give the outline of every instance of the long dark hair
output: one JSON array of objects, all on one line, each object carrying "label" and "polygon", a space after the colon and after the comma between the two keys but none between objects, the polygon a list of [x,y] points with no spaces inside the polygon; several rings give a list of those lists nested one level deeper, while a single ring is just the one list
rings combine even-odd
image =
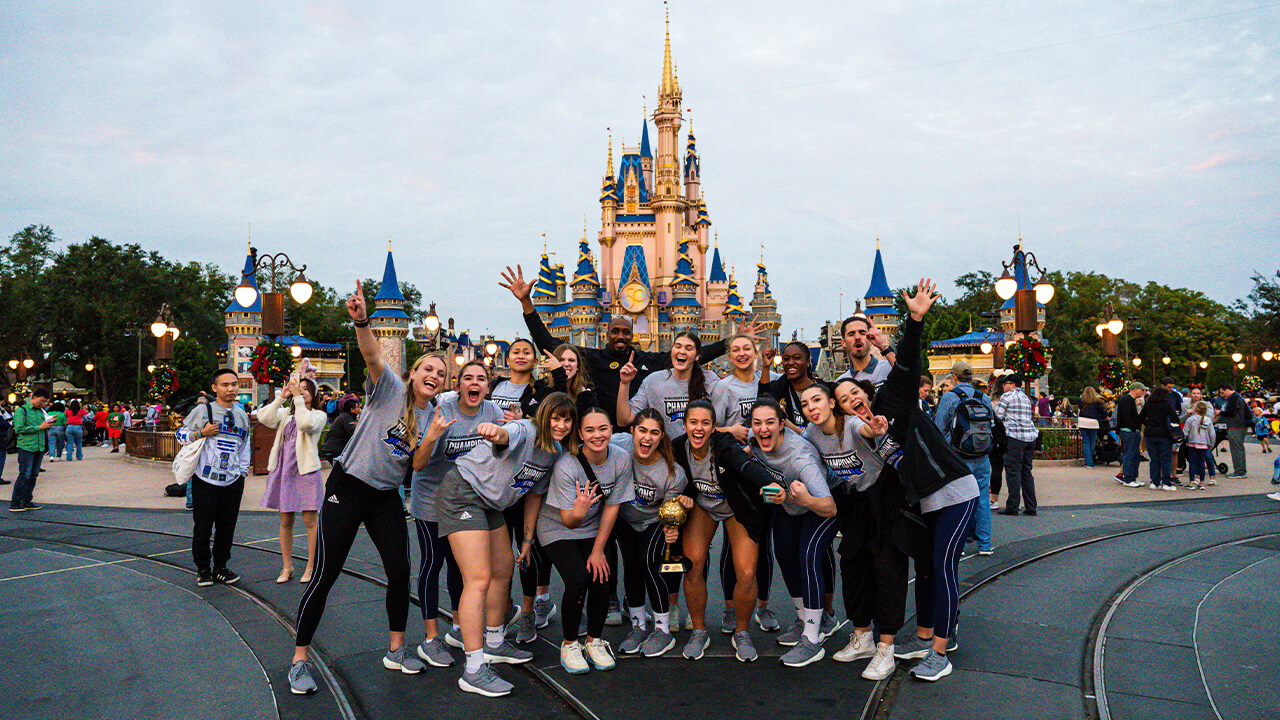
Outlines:
[{"label": "long dark hair", "polygon": [[841,447],[846,418],[846,416],[843,410],[835,399],[833,391],[825,383],[815,383],[803,391],[806,392],[812,390],[819,390],[822,394],[832,405],[831,410],[835,422],[837,445]]},{"label": "long dark hair", "polygon": [[669,473],[675,474],[675,462],[672,441],[666,430],[665,418],[662,413],[653,408],[645,408],[634,416],[631,427],[636,427],[642,420],[652,420],[656,422],[661,434],[661,436],[657,450],[666,462]]},{"label": "long dark hair", "polygon": [[691,375],[688,384],[688,399],[692,401],[709,397],[706,386],[706,379],[699,358],[702,348],[699,336],[691,331],[681,331],[675,335],[673,339],[686,338],[693,342],[697,354],[693,361]]}]

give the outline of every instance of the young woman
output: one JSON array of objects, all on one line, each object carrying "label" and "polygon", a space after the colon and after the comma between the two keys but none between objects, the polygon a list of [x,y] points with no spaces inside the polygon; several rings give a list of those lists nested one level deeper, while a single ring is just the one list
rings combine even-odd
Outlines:
[{"label": "young woman", "polygon": [[324,482],[320,474],[319,440],[328,419],[321,406],[314,378],[305,377],[292,379],[273,401],[259,410],[257,416],[260,423],[276,430],[268,461],[268,476],[260,506],[278,512],[282,568],[276,583],[287,583],[293,578],[293,533],[295,514],[301,514],[307,534],[308,555],[305,569],[300,579],[301,584],[310,582],[315,566],[317,531],[317,514],[324,497]]},{"label": "young woman", "polygon": [[1099,434],[1108,431],[1104,426],[1107,422],[1107,413],[1099,395],[1093,387],[1089,386],[1083,390],[1081,400],[1081,407],[1077,423],[1082,439],[1083,458],[1085,467],[1093,467],[1095,463],[1094,452]]},{"label": "young woman", "polygon": [[918,404],[918,379],[922,371],[919,358],[923,318],[937,297],[932,280],[921,279],[913,296],[903,291],[909,315],[903,319],[895,366],[878,392],[858,384],[841,384],[836,395],[846,413],[866,418],[864,405],[888,421],[888,429],[876,448],[885,465],[876,484],[895,483],[901,490],[907,510],[896,515],[923,526],[922,543],[906,540],[915,560],[916,580],[917,632],[913,638],[893,650],[897,659],[924,659],[910,670],[915,678],[932,682],[951,673],[952,667],[947,657],[958,616],[958,564],[966,530],[972,517],[980,490],[968,466]]},{"label": "young woman", "polygon": [[[748,418],[751,407],[759,395],[761,377],[768,381],[768,365],[757,372],[755,368],[758,355],[755,340],[748,334],[738,334],[729,340],[728,353],[732,372],[712,388],[711,401],[715,409],[717,430],[729,433],[739,442],[745,445],[749,436]],[[759,548],[755,576],[758,598],[755,614],[759,627],[766,632],[778,631],[780,625],[768,604],[774,562],[771,542],[764,542]],[[722,630],[725,634],[734,633],[736,626],[736,614],[733,601],[737,581],[731,543],[726,523],[726,534],[721,546],[719,564],[723,596],[727,604],[722,622]],[[758,512],[759,530],[758,537],[768,538],[770,533],[771,505],[761,505]]]},{"label": "young woman", "polygon": [[[842,388],[855,386],[854,380],[840,380],[834,393],[818,383],[803,392],[801,402],[809,421],[803,436],[817,448],[840,490],[839,524],[842,537],[840,548],[845,611],[855,628],[846,646],[832,656],[839,663],[871,658],[861,677],[872,680],[886,679],[894,670],[894,639],[903,622],[909,555],[893,541],[904,502],[890,483],[877,483],[884,464],[869,440],[885,430],[885,418],[873,418],[864,402],[861,415],[848,413],[834,399]],[[864,380],[855,383],[874,395],[874,384]],[[872,638],[871,627],[873,622],[880,636],[878,645]]]},{"label": "young woman", "polygon": [[366,407],[343,454],[336,460],[328,479],[318,523],[319,554],[313,575],[301,598],[292,668],[288,676],[294,694],[309,694],[318,689],[306,653],[322,616],[329,592],[341,571],[360,526],[364,525],[382,560],[387,580],[387,608],[390,648],[382,660],[384,667],[411,674],[420,672],[424,666],[405,642],[410,576],[407,533],[399,491],[410,468],[413,454],[431,422],[430,406],[444,385],[447,372],[438,358],[426,354],[418,359],[410,370],[407,384],[385,367],[377,340],[370,328],[361,284],[357,282],[355,293],[346,300],[346,307],[355,327],[360,351],[366,363]]},{"label": "young woman", "polygon": [[[666,500],[678,499],[687,509],[693,507],[693,500],[683,493],[687,484],[686,474],[674,461],[670,437],[666,431],[666,417],[655,409],[646,408],[639,411],[633,420],[631,434],[616,434],[613,441],[631,454],[634,499],[620,510],[624,521],[617,524],[617,537],[621,551],[625,594],[632,625],[631,631],[620,647],[625,654],[643,653],[646,657],[658,657],[675,646],[670,616],[671,598],[678,588],[679,575],[659,572],[668,546],[678,540],[678,530],[665,528],[659,521],[658,509]],[[654,629],[649,631],[645,607],[646,591],[654,617]]]},{"label": "young woman", "polygon": [[725,620],[738,661],[750,662],[759,658],[747,629],[759,594],[756,587],[761,538],[768,538],[760,489],[774,482],[774,477],[732,434],[715,430],[719,413],[707,399],[689,402],[685,418],[685,434],[674,441],[674,457],[690,481],[686,494],[694,499],[695,504],[683,528],[683,552],[693,565],[684,577],[684,588],[694,629],[683,653],[690,660],[700,659],[711,641],[705,626],[706,588],[706,568],[710,543],[719,524],[724,525],[730,565],[736,568],[736,582],[725,595],[728,608]]},{"label": "young woman", "polygon": [[522,402],[526,395],[532,393],[533,375],[538,357],[536,349],[531,341],[521,338],[513,341],[507,349],[506,360],[511,373],[510,379],[504,379],[493,385],[489,397],[502,410],[509,413],[508,418],[513,419],[518,416]]},{"label": "young woman", "polygon": [[[435,507],[437,491],[446,473],[455,466],[457,459],[475,447],[482,439],[476,428],[483,423],[501,423],[504,414],[494,402],[484,399],[488,391],[488,370],[481,361],[471,361],[461,367],[454,392],[440,395],[427,436],[435,442],[421,442],[414,454],[410,511],[413,517],[420,551],[420,561],[417,586],[425,630],[425,639],[416,649],[417,656],[433,667],[448,667],[455,663],[445,643],[458,647],[462,645],[455,612],[453,629],[442,639],[439,627],[439,578],[442,567],[447,567],[446,575],[450,598],[456,607],[462,589],[462,579],[447,543],[439,534]],[[445,366],[444,356],[433,355],[432,365]]]},{"label": "young woman", "polygon": [[521,406],[525,417],[532,417],[536,412],[537,404],[554,392],[564,392],[574,400],[580,414],[591,408],[596,406],[597,397],[586,372],[578,372],[582,365],[578,347],[568,344],[561,344],[551,352],[543,352],[544,360],[537,366],[543,371],[543,375],[531,385],[531,392],[525,392]]},{"label": "young woman", "polygon": [[773,518],[773,540],[780,569],[797,610],[796,624],[792,630],[778,637],[778,644],[793,646],[780,660],[785,666],[800,667],[821,660],[826,654],[820,643],[835,630],[834,620],[824,610],[830,579],[823,567],[837,530],[836,501],[832,494],[827,469],[816,449],[786,425],[784,410],[771,398],[761,398],[753,406],[751,416],[754,453],[776,479],[762,491],[766,500],[783,507]]},{"label": "young woman", "polygon": [[1192,405],[1192,411],[1184,422],[1183,429],[1188,450],[1188,461],[1190,490],[1204,490],[1206,466],[1211,466],[1213,460],[1209,454],[1216,438],[1216,434],[1209,411],[1209,405],[1200,399]]},{"label": "young woman", "polygon": [[107,424],[109,413],[106,404],[101,404],[93,415],[94,431],[95,429],[94,438],[96,445],[100,447],[108,444]]},{"label": "young woman", "polygon": [[91,413],[81,408],[79,400],[72,400],[68,406],[66,414],[66,459],[69,461],[73,460],[73,453],[75,460],[83,460],[83,445],[85,441],[85,427],[86,417],[91,417]]},{"label": "young woman", "polygon": [[617,420],[622,425],[629,425],[641,410],[648,408],[657,410],[663,417],[666,434],[670,437],[675,437],[682,433],[685,408],[690,401],[709,397],[714,385],[705,374],[699,360],[701,341],[695,333],[684,331],[675,335],[670,351],[671,369],[655,372],[645,378],[635,395],[628,400],[631,383],[638,371],[630,360],[619,371],[620,382],[617,403]]},{"label": "young woman", "polygon": [[[436,508],[439,535],[447,537],[464,581],[457,614],[466,655],[464,671],[458,682],[460,689],[494,698],[511,693],[512,685],[498,676],[487,663],[525,663],[533,654],[515,647],[504,639],[504,619],[514,561],[503,511],[517,503],[530,489],[545,494],[552,468],[562,452],[577,450],[576,407],[566,394],[554,394],[542,402],[534,419],[520,419],[502,425],[483,423],[476,430],[484,440],[457,460],[456,467],[445,474],[437,495]],[[534,522],[526,522],[525,530],[533,530]],[[527,533],[524,538],[532,545],[533,536]]]},{"label": "young woman", "polygon": [[[782,376],[770,382],[766,374],[760,376],[759,396],[772,398],[784,409],[784,418],[798,434],[808,422],[802,409],[800,394],[809,387],[817,382],[812,373],[809,348],[804,343],[794,340],[783,346],[781,353]],[[773,350],[765,352],[766,367],[772,362]]]},{"label": "young woman", "polygon": [[[631,458],[624,449],[610,444],[612,421],[602,409],[594,408],[586,411],[579,421],[580,453],[576,455],[563,454],[556,463],[545,496],[531,492],[526,498],[527,526],[536,522],[538,540],[565,583],[562,605],[563,640],[560,650],[561,666],[571,674],[585,673],[592,667],[598,670],[612,670],[616,665],[609,645],[602,637],[609,599],[607,580],[610,573],[605,547],[616,523],[620,504],[633,500]],[[521,550],[522,563],[531,555],[533,542],[523,542]],[[584,639],[578,635],[585,601],[587,632]]]}]

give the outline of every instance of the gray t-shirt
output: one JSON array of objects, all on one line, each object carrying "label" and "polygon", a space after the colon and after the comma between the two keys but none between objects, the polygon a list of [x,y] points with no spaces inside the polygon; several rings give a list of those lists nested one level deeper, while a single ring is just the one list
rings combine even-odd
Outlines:
[{"label": "gray t-shirt", "polygon": [[864,422],[855,416],[846,416],[843,431],[839,437],[825,434],[818,426],[811,424],[806,426],[803,437],[817,448],[832,477],[832,485],[854,487],[859,491],[864,491],[875,483],[884,463],[871,444],[858,433]]},{"label": "gray t-shirt", "polygon": [[692,476],[691,481],[698,490],[698,494],[695,500],[697,504],[711,515],[715,521],[724,521],[731,517],[733,512],[726,499],[719,478],[719,467],[715,460],[714,453],[709,451],[705,457],[699,460],[690,448],[688,456]]},{"label": "gray t-shirt", "polygon": [[837,382],[844,379],[865,380],[872,382],[875,387],[879,388],[886,380],[892,368],[892,364],[883,358],[870,355],[867,367],[863,370],[855,372],[852,367],[837,378]]},{"label": "gray t-shirt", "polygon": [[[668,369],[654,373],[645,378],[635,395],[630,400],[630,407],[634,414],[646,408],[654,408],[664,416],[666,432],[672,438],[684,434],[683,422],[689,399],[688,381],[677,380],[673,370]],[[712,376],[706,378],[706,390],[710,396],[717,384]]]},{"label": "gray t-shirt", "polygon": [[516,384],[509,380],[502,380],[491,389],[489,399],[503,411],[510,409],[521,409],[521,399],[529,384],[525,383]]},{"label": "gray t-shirt", "polygon": [[979,490],[976,478],[971,474],[954,480],[933,493],[921,499],[920,504],[922,513],[932,512],[979,497]]},{"label": "gray t-shirt", "polygon": [[577,456],[563,453],[554,466],[550,482],[537,522],[537,538],[544,547],[554,542],[569,539],[594,538],[597,534],[604,505],[618,505],[633,500],[631,457],[626,450],[611,443],[607,448],[608,453],[603,465],[590,464],[602,497],[589,509],[583,522],[577,528],[569,528],[561,521],[560,510],[572,510],[576,497],[578,484],[589,485],[591,481]]},{"label": "gray t-shirt", "polygon": [[683,469],[676,463],[673,473],[659,454],[651,465],[645,465],[636,460],[633,455],[634,441],[629,433],[618,433],[613,435],[610,443],[623,449],[631,460],[634,498],[627,504],[622,506],[620,513],[633,529],[640,531],[651,526],[658,521],[658,508],[664,502],[681,494],[688,482]]},{"label": "gray t-shirt", "polygon": [[544,495],[554,465],[561,453],[558,443],[555,452],[548,452],[537,447],[536,428],[531,420],[521,419],[502,425],[508,434],[508,445],[495,447],[490,441],[483,440],[455,461],[460,474],[492,509],[502,511],[512,506],[530,490]]},{"label": "gray t-shirt", "polygon": [[721,379],[711,391],[711,400],[716,412],[716,426],[721,427],[729,427],[734,425],[747,424],[751,407],[758,397],[758,383],[759,373],[756,373],[755,379],[749,382],[743,382],[732,374]]},{"label": "gray t-shirt", "polygon": [[[752,451],[756,458],[760,459],[784,490],[788,490],[791,482],[798,480],[804,484],[810,495],[818,498],[831,496],[831,488],[828,471],[816,447],[788,428],[783,427],[781,441],[772,452],[766,453],[753,442]],[[781,506],[789,515],[802,515],[810,510],[788,500]]]},{"label": "gray t-shirt", "polygon": [[[458,397],[455,393],[440,397],[436,410],[445,421],[457,419],[436,442],[426,467],[413,473],[410,513],[416,518],[430,522],[436,522],[435,507],[436,492],[446,472],[455,465],[457,459],[475,447],[482,439],[475,429],[482,423],[502,423],[503,414],[496,404],[486,400],[481,402],[475,415],[468,415],[459,408]],[[424,436],[432,415],[424,412],[429,420],[419,429],[419,437]]]},{"label": "gray t-shirt", "polygon": [[[344,471],[377,489],[395,489],[402,483],[410,463],[414,446],[410,445],[408,429],[403,420],[407,388],[400,378],[385,368],[379,375],[376,383],[365,380],[366,403],[350,439],[336,462]],[[432,410],[428,408],[416,412],[418,427],[422,427],[421,421],[424,415],[429,417]]]},{"label": "gray t-shirt", "polygon": [[197,405],[185,418],[181,429],[176,433],[180,443],[184,445],[196,440],[209,419],[209,408],[212,408],[212,422],[220,427],[218,434],[206,439],[201,449],[195,475],[204,481],[217,486],[227,486],[249,473],[251,466],[250,420],[246,412],[238,403],[226,408],[216,402],[211,402],[207,405]]}]

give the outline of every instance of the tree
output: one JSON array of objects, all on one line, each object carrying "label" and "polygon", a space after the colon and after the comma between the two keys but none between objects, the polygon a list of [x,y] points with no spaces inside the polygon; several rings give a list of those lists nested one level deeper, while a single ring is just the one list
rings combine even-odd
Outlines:
[{"label": "tree", "polygon": [[185,398],[193,396],[210,387],[212,375],[217,368],[217,363],[213,355],[195,339],[181,336],[174,344],[174,356],[172,365],[177,374],[179,386],[178,390],[166,400],[168,404],[172,405]]},{"label": "tree", "polygon": [[[46,324],[43,320],[43,310],[50,290],[43,280],[51,255],[51,246],[58,241],[52,230],[45,225],[30,225],[12,236],[8,245],[0,249],[0,297],[5,299],[0,305],[0,346],[6,355],[0,362],[28,357],[37,360],[42,358],[40,339]],[[31,372],[35,374],[47,373],[47,368],[37,365]]]}]

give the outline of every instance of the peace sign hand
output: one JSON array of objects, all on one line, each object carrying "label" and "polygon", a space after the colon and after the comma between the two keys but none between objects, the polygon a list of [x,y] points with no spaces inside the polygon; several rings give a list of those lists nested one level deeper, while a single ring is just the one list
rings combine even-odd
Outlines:
[{"label": "peace sign hand", "polygon": [[351,318],[356,322],[363,322],[367,319],[366,310],[366,303],[363,294],[361,281],[357,279],[355,293],[350,296],[345,302],[346,308]]},{"label": "peace sign hand", "polygon": [[638,371],[634,364],[634,351],[632,351],[626,364],[619,369],[619,375],[620,383],[625,384],[630,384],[637,375]]}]

